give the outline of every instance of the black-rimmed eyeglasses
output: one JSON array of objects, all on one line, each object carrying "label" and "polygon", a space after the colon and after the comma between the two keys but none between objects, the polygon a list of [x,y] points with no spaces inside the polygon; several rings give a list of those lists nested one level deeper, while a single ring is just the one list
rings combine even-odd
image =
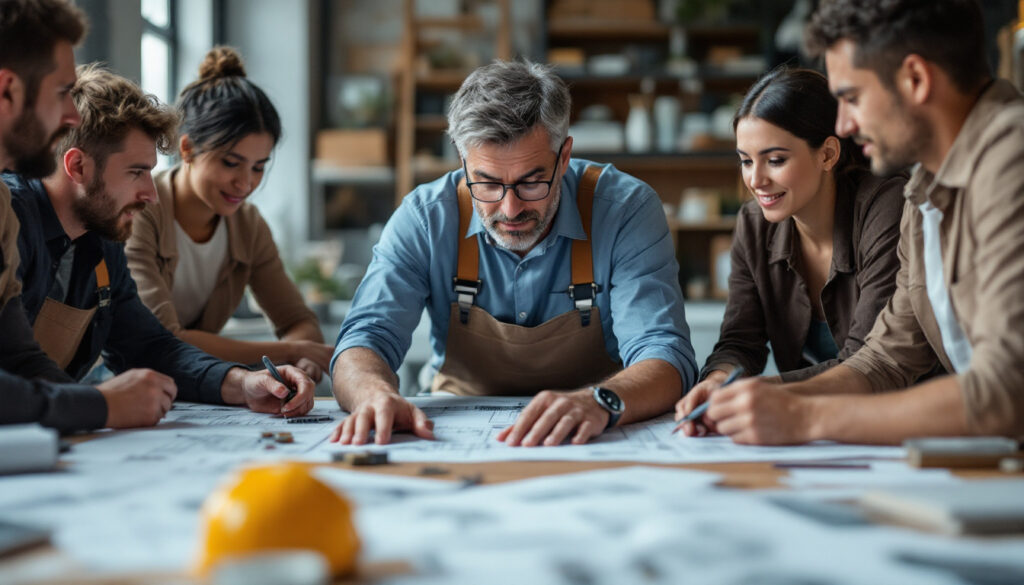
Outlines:
[{"label": "black-rimmed eyeglasses", "polygon": [[463,159],[464,170],[467,178],[467,185],[473,198],[479,201],[487,203],[496,203],[501,201],[510,188],[521,201],[537,201],[545,199],[550,193],[552,185],[556,177],[561,153],[565,143],[563,142],[556,155],[556,159],[551,179],[546,181],[520,181],[513,184],[506,184],[499,182],[469,182],[465,159]]}]

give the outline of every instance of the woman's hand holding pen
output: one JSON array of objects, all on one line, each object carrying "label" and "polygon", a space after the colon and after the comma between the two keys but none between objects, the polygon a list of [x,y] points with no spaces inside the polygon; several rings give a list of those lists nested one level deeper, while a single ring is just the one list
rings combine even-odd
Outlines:
[{"label": "woman's hand holding pen", "polygon": [[[714,370],[703,380],[697,384],[681,399],[676,403],[674,420],[679,421],[700,405],[710,399],[712,390],[718,388],[728,376],[727,372],[720,370]],[[681,429],[686,436],[704,436],[710,432],[716,432],[715,423],[706,414],[698,420],[683,422]]]},{"label": "woman's hand holding pen", "polygon": [[[673,429],[672,433],[674,433],[690,422],[696,422],[702,418],[709,409],[710,403],[712,399],[712,390],[727,386],[739,379],[745,372],[743,366],[735,366],[725,379],[718,386],[710,388],[707,392],[707,398],[701,403],[695,406],[686,414],[681,417],[682,422]],[[708,425],[713,420],[712,416],[708,413]]]}]

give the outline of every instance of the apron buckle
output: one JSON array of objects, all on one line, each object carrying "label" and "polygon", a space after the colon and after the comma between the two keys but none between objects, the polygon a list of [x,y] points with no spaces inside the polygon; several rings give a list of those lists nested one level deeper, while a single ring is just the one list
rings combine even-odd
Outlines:
[{"label": "apron buckle", "polygon": [[111,297],[110,288],[109,286],[100,287],[97,291],[98,299],[98,307],[103,308],[109,306]]},{"label": "apron buckle", "polygon": [[578,285],[574,284],[570,284],[567,293],[573,301],[576,308],[580,313],[582,326],[588,326],[590,323],[590,311],[593,306],[593,302],[600,289],[596,283],[591,282]]},{"label": "apron buckle", "polygon": [[464,324],[468,322],[469,311],[474,303],[475,296],[479,293],[479,291],[482,286],[482,281],[478,280],[474,281],[462,279],[455,277],[453,279],[453,289],[456,294],[460,312],[460,321]]}]

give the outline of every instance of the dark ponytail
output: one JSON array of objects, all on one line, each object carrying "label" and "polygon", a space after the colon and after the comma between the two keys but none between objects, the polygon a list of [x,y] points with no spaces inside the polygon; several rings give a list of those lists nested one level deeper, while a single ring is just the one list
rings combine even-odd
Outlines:
[{"label": "dark ponytail", "polygon": [[184,89],[179,97],[177,105],[182,120],[180,128],[181,134],[188,135],[196,154],[229,148],[239,140],[253,133],[269,133],[275,145],[281,137],[281,125],[278,113],[264,92],[247,78],[242,60],[237,51],[229,47],[215,47],[206,56],[199,69],[199,78]]}]

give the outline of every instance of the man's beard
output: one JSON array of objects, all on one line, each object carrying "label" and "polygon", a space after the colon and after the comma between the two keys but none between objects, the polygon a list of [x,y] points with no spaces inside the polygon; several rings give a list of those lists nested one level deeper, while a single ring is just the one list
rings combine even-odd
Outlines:
[{"label": "man's beard", "polygon": [[13,164],[12,170],[27,178],[43,178],[49,176],[56,170],[57,164],[52,147],[58,139],[68,132],[69,127],[63,125],[47,139],[43,126],[31,108],[27,108],[15,122],[9,134],[3,136],[4,148]]},{"label": "man's beard", "polygon": [[[552,203],[547,209],[546,214],[542,217],[539,212],[530,210],[524,211],[511,219],[499,211],[487,217],[477,209],[486,230],[491,237],[501,247],[514,252],[520,252],[529,250],[537,243],[547,230],[559,206],[560,200],[560,189],[552,195],[553,199]],[[508,222],[515,223],[536,220],[536,225],[531,229],[524,231],[500,231],[497,226],[497,222]],[[516,196],[513,192],[506,196]]]},{"label": "man's beard", "polygon": [[125,211],[139,211],[145,208],[145,202],[134,202],[117,210],[115,199],[109,195],[102,180],[98,175],[86,188],[86,194],[84,198],[74,198],[72,208],[77,217],[88,231],[96,233],[106,239],[121,242],[126,241],[131,234],[132,223],[130,220],[122,225],[120,220]]},{"label": "man's beard", "polygon": [[894,117],[903,119],[905,128],[903,134],[906,138],[901,144],[883,144],[875,141],[875,154],[870,158],[871,172],[877,176],[889,176],[919,162],[922,155],[933,141],[934,133],[931,127],[923,116],[911,112],[901,104],[896,104],[897,111]]}]

